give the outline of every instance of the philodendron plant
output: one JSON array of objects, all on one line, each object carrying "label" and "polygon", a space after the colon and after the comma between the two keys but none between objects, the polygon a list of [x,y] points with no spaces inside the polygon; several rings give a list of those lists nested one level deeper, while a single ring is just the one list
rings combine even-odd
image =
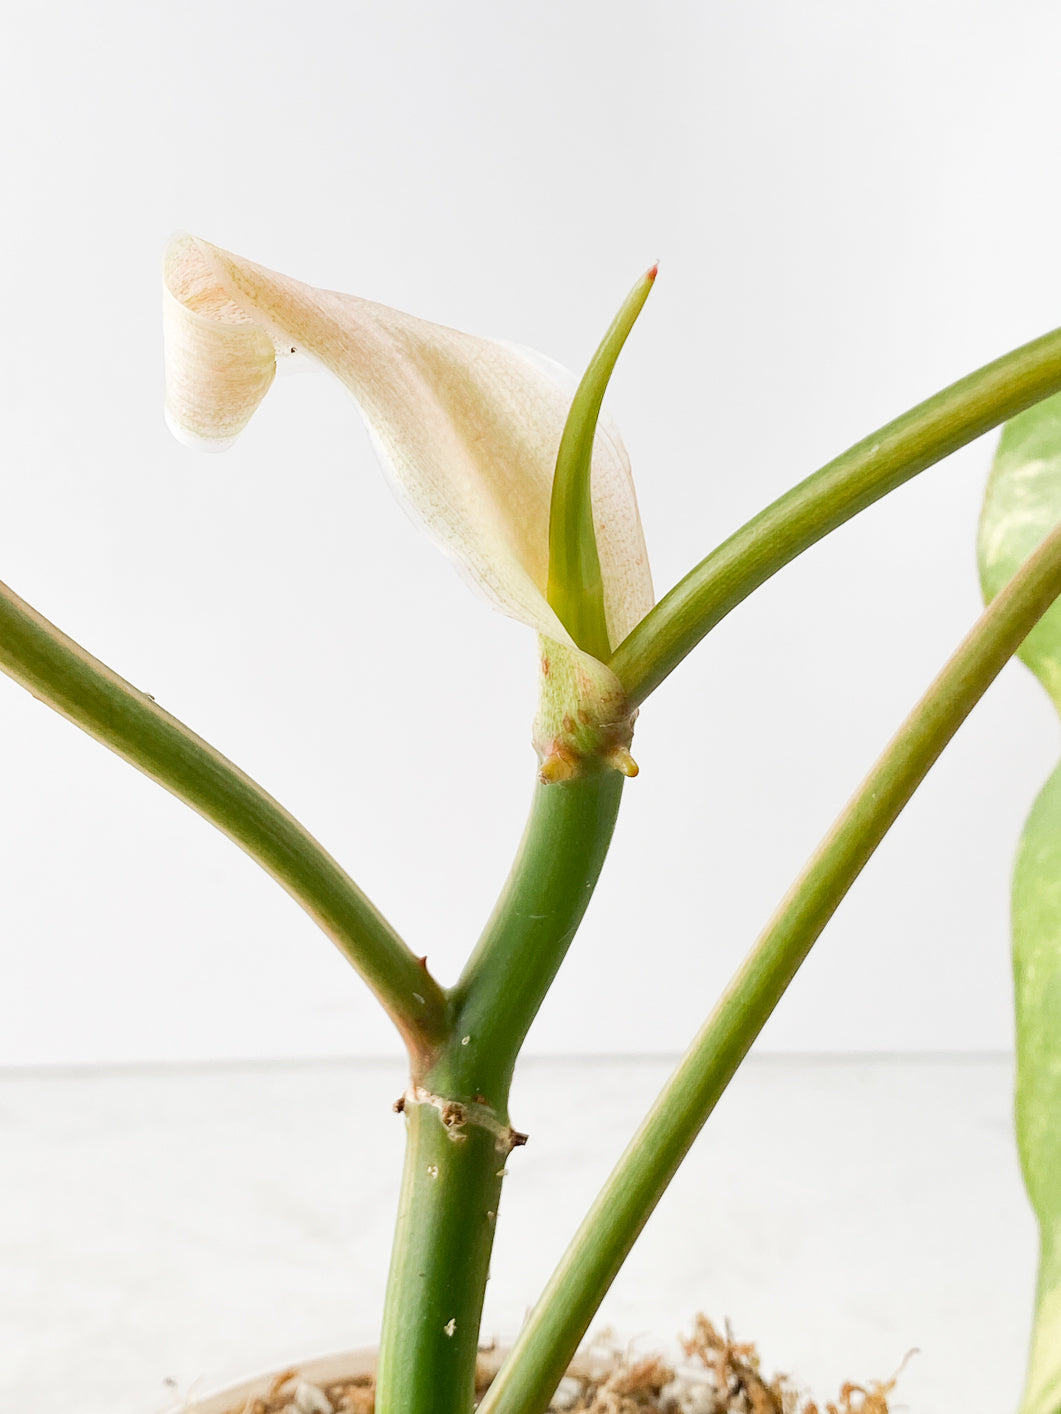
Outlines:
[{"label": "philodendron plant", "polygon": [[[206,743],[0,585],[0,665],[13,678],[211,820],[276,878],[358,970],[392,1019],[409,1052],[409,1082],[402,1101],[408,1150],[382,1328],[376,1407],[383,1414],[467,1414],[472,1406],[480,1316],[508,1154],[523,1141],[508,1114],[509,1084],[524,1038],[577,929],[604,863],[626,780],[636,774],[632,736],[639,707],[722,618],[775,572],[844,521],[964,444],[1008,419],[983,521],[982,562],[988,606],[910,714],[783,900],[646,1117],[562,1259],[480,1406],[484,1414],[536,1414],[544,1408],[648,1216],[821,930],[938,755],[1008,658],[1019,649],[1061,706],[1061,610],[1047,614],[1061,581],[1061,357],[1061,329],[1002,357],[878,430],[786,493],[716,548],[655,603],[627,458],[617,431],[600,415],[606,383],[656,276],[652,269],[634,286],[578,385],[550,363],[513,348],[452,331],[354,297],[314,289],[187,236],[173,242],[164,262],[168,421],[180,439],[217,450],[237,437],[272,384],[278,361],[297,351],[329,367],[351,391],[406,502],[493,603],[538,634],[537,776],[528,824],[496,906],[454,987],[443,987],[334,859],[270,796]],[[1036,1323],[1022,1414],[1061,1414],[1061,773],[1037,802],[1021,848],[1015,888],[1018,1060],[1017,1136],[1042,1240]]]}]

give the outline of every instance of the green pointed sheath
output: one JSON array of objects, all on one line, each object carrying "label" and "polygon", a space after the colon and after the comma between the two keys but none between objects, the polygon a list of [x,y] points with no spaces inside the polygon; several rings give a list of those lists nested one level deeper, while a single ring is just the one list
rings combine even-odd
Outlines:
[{"label": "green pointed sheath", "polygon": [[[1040,1226],[1040,1254],[1035,1316],[1026,1385],[1019,1414],[1061,1414],[1061,766],[1050,777],[1036,801],[1021,838],[1012,885],[1012,913],[1017,1052],[1016,1131],[1025,1183]],[[979,536],[979,559],[985,599],[990,600],[1007,583],[1021,560],[1061,518],[1061,396],[1050,399],[1009,422],[1003,432],[985,500]],[[1037,676],[1061,713],[1061,613],[1056,606],[1046,614],[1022,645],[1019,655]]]},{"label": "green pointed sheath", "polygon": [[583,375],[572,402],[558,452],[550,505],[548,601],[578,647],[604,662],[611,652],[606,619],[603,580],[594,527],[591,488],[591,462],[596,431],[605,392],[622,348],[653,287],[658,268],[654,265],[630,291]]}]

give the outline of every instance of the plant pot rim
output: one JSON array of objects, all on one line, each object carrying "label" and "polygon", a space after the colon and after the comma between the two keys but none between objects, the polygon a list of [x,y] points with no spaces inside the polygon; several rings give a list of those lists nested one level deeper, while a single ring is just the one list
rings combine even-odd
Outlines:
[{"label": "plant pot rim", "polygon": [[212,1387],[203,1394],[190,1393],[182,1399],[163,1410],[161,1414],[243,1414],[253,1401],[270,1393],[279,1376],[289,1371],[297,1371],[300,1378],[317,1385],[373,1373],[378,1359],[378,1349],[363,1347],[273,1365],[268,1370],[222,1386]]},{"label": "plant pot rim", "polygon": [[[374,1373],[378,1363],[378,1346],[349,1349],[272,1365],[265,1371],[219,1386],[211,1387],[201,1394],[190,1392],[176,1403],[166,1407],[160,1414],[245,1414],[254,1400],[271,1393],[280,1375],[291,1372],[312,1384],[320,1386],[336,1381]],[[480,1345],[480,1360],[493,1358],[499,1366],[511,1343],[494,1340]],[[596,1363],[591,1354],[584,1350],[577,1353],[569,1367],[569,1374],[588,1374]]]}]

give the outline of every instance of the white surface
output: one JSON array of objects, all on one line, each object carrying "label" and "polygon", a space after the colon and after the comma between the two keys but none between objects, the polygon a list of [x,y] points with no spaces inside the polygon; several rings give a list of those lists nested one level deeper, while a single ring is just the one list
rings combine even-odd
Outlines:
[{"label": "white surface", "polygon": [[[531,636],[488,612],[395,510],[353,409],[322,377],[278,383],[240,444],[223,458],[197,457],[170,441],[160,413],[158,264],[164,240],[183,226],[281,269],[583,364],[633,277],[657,256],[663,273],[617,376],[612,405],[632,453],[658,589],[664,590],[745,517],[830,456],[950,380],[1057,322],[1059,10],[1054,0],[749,3],[462,5],[187,0],[171,5],[9,2],[0,21],[0,126],[4,171],[0,577],[259,778],[331,848],[446,981],[454,977],[509,866],[530,787]],[[537,1052],[614,1049],[667,1050],[691,1032],[819,835],[979,607],[971,545],[990,446],[982,443],[869,512],[739,610],[643,710],[635,748],[639,763],[607,875],[577,948],[530,1041]],[[0,1063],[382,1053],[394,1043],[374,1004],[287,899],[211,830],[5,682],[0,682],[1,994],[16,997],[0,1034]],[[984,705],[838,917],[765,1038],[775,1049],[1009,1048],[1005,881],[1021,819],[1056,756],[1055,726],[1035,687],[1013,673]]]},{"label": "white surface", "polygon": [[[180,1392],[328,1349],[375,1342],[400,1168],[402,1132],[389,1104],[404,1084],[399,1066],[361,1062],[0,1077],[0,1407],[40,1414],[150,1414]],[[1022,1192],[1009,1131],[1010,1063],[983,1057],[972,1060],[753,1058],[728,1092],[636,1248],[601,1313],[624,1337],[669,1342],[699,1308],[757,1342],[770,1367],[791,1370],[822,1396],[834,1397],[842,1380],[886,1379],[913,1345],[921,1349],[905,1372],[896,1404],[918,1414],[995,1414],[1014,1405],[1019,1394],[1034,1275],[1034,1226]],[[530,1144],[512,1158],[499,1225],[484,1329],[511,1336],[669,1067],[663,1061],[532,1061],[517,1079],[513,1115],[530,1133]]]}]

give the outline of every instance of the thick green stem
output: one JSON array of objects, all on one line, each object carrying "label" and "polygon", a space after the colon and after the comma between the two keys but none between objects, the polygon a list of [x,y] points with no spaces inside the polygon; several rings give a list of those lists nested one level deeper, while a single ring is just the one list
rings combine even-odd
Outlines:
[{"label": "thick green stem", "polygon": [[528,1029],[580,923],[602,867],[614,827],[623,783],[622,775],[602,767],[563,784],[536,785],[529,821],[504,891],[460,982],[450,995],[452,1029],[449,1042],[404,1098],[409,1127],[407,1158],[386,1302],[377,1401],[380,1414],[468,1414],[479,1324],[505,1160],[510,1149],[525,1140],[508,1126],[508,1090],[515,1059]]},{"label": "thick green stem", "polygon": [[529,820],[508,880],[476,948],[450,998],[457,1045],[439,1064],[430,1083],[465,1098],[476,1093],[486,1095],[494,1105],[503,1103],[518,1052],[583,917],[602,868],[615,824],[625,777],[613,770],[598,769],[564,783],[536,784]]},{"label": "thick green stem", "polygon": [[367,981],[397,1025],[414,1057],[430,1058],[444,1035],[446,1010],[444,994],[401,938],[320,844],[267,793],[207,743],[45,620],[6,586],[0,584],[0,669],[37,697],[200,813],[270,873],[317,923]]},{"label": "thick green stem", "polygon": [[480,1409],[481,1414],[538,1414],[546,1405],[607,1290],[669,1182],[741,1062],[832,914],[932,764],[1001,668],[1061,590],[1061,526],[1053,532],[991,604],[901,728],[830,831],[768,925],[640,1127],[567,1250]]},{"label": "thick green stem", "polygon": [[377,1414],[470,1414],[474,1400],[474,1380],[478,1335],[503,1173],[508,1144],[491,1129],[474,1123],[458,1124],[440,1103],[406,1097],[407,1151],[384,1315],[376,1405]]},{"label": "thick green stem", "polygon": [[609,662],[634,707],[642,702],[718,622],[768,578],[825,535],[909,479],[997,425],[1061,389],[1061,330],[1056,330],[965,377],[856,444],[767,507],[711,553],[653,608],[617,649]]}]

